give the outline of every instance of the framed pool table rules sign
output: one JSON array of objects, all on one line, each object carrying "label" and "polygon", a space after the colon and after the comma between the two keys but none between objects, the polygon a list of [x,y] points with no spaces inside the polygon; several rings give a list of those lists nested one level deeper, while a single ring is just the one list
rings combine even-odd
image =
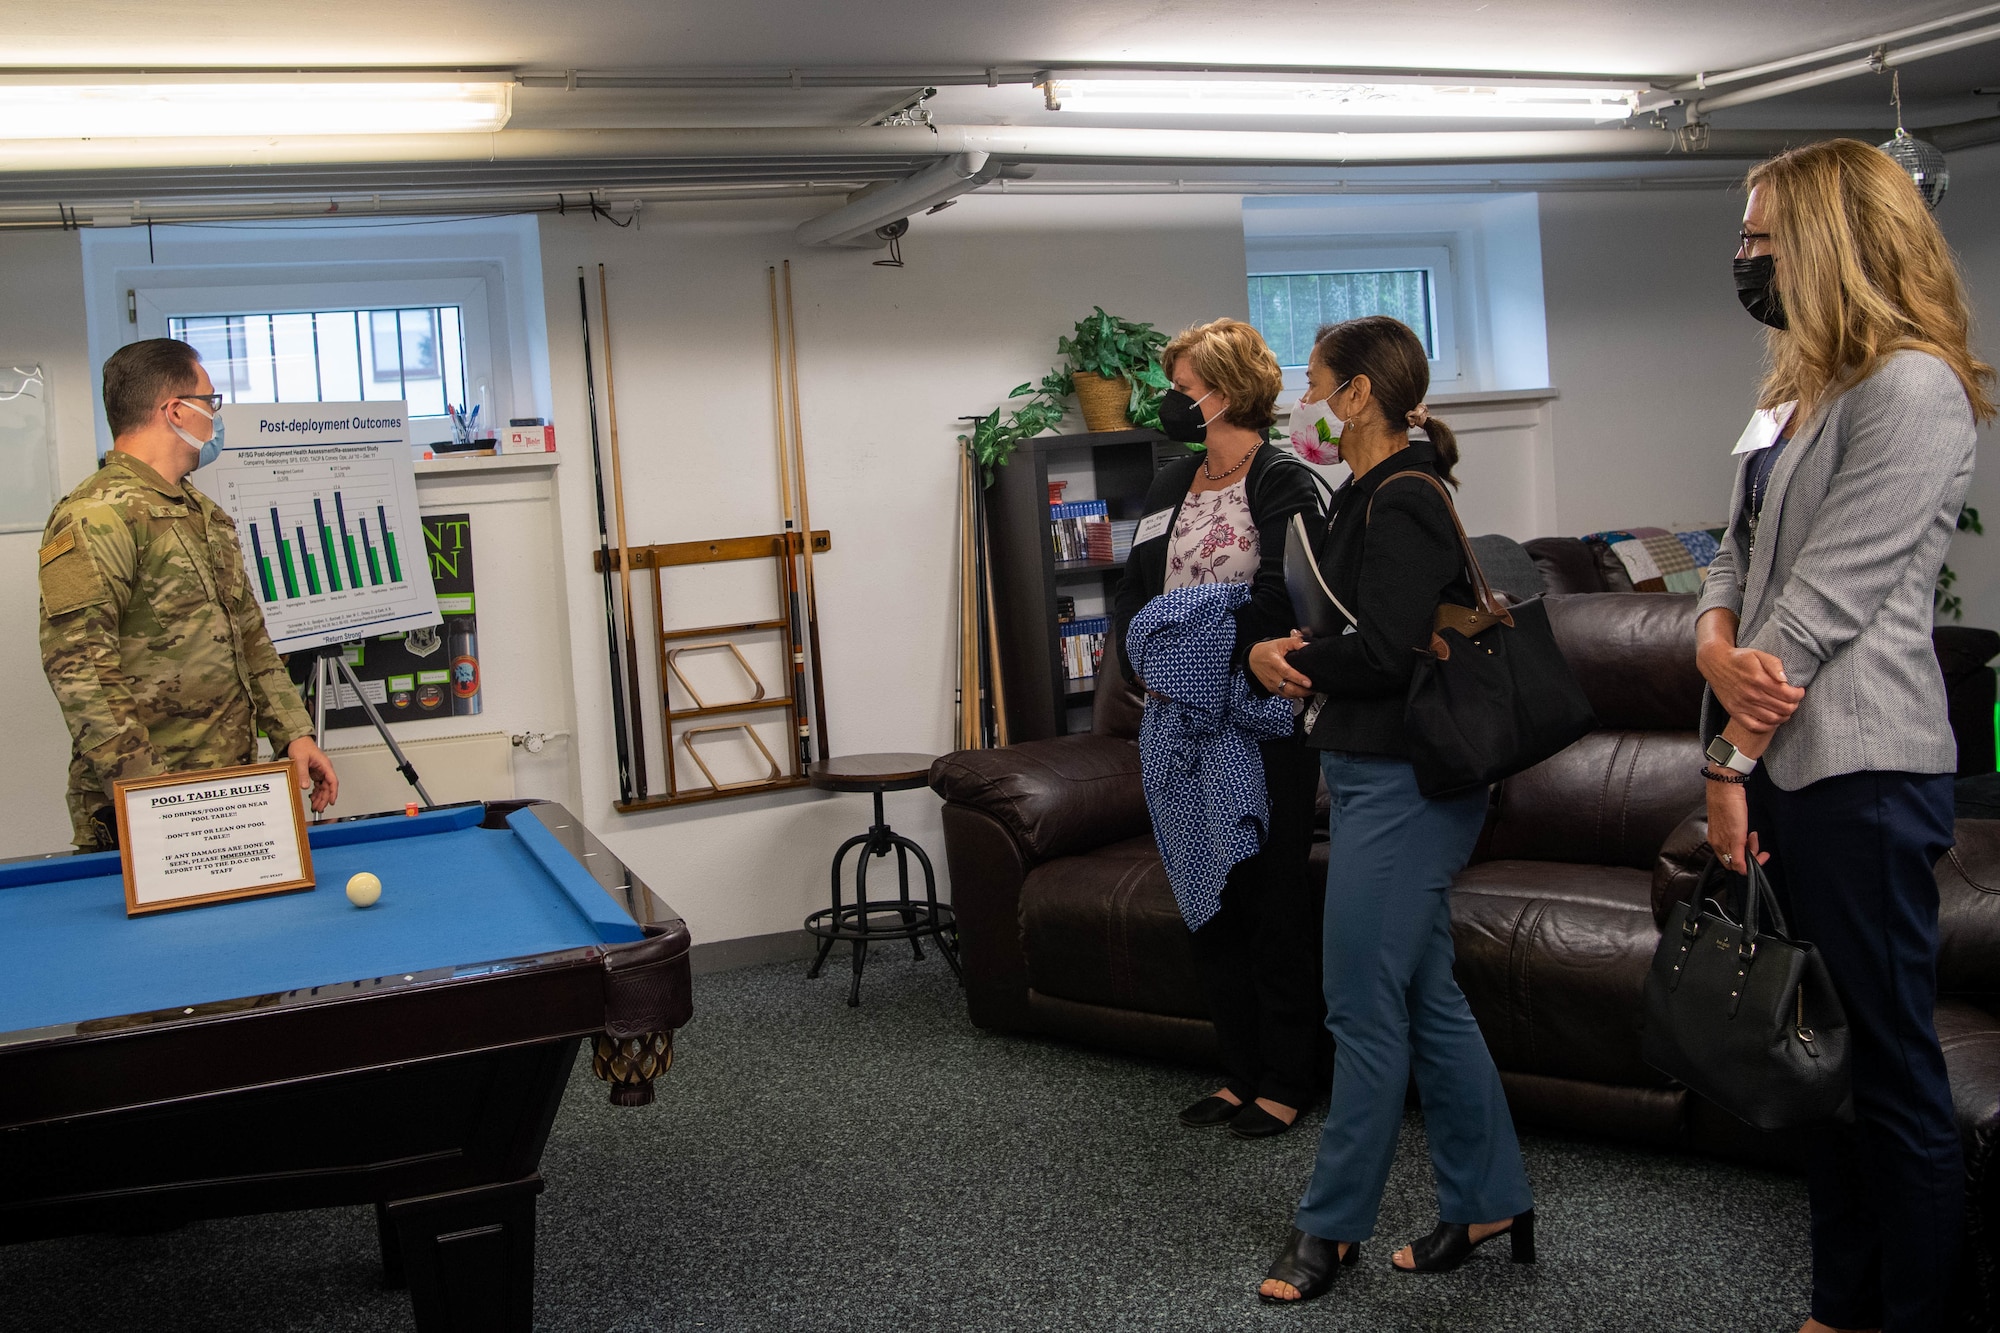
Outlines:
[{"label": "framed pool table rules sign", "polygon": [[128,917],[311,888],[314,883],[307,825],[291,762],[279,761],[116,782],[113,793]]}]

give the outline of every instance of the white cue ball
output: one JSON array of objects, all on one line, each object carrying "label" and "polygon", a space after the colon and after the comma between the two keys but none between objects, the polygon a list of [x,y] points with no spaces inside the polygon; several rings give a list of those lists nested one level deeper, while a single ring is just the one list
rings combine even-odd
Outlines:
[{"label": "white cue ball", "polygon": [[381,893],[381,882],[375,874],[362,872],[351,876],[346,885],[346,896],[356,907],[365,908],[372,906],[379,900]]}]

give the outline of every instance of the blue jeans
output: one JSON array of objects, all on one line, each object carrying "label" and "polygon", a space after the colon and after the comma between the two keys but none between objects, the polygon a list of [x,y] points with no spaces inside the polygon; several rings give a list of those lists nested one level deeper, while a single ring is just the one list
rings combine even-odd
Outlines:
[{"label": "blue jeans", "polygon": [[1327,1023],[1337,1045],[1330,1104],[1313,1173],[1295,1222],[1301,1230],[1325,1239],[1356,1242],[1372,1236],[1396,1145],[1412,1064],[1421,1098],[1442,1221],[1465,1224],[1499,1221],[1529,1210],[1533,1202],[1498,1074],[1454,974],[1448,887],[1469,858],[1485,817],[1486,793],[1433,801],[1420,795],[1411,766],[1402,760],[1330,751],[1320,757],[1331,799],[1331,840],[1323,936]]}]

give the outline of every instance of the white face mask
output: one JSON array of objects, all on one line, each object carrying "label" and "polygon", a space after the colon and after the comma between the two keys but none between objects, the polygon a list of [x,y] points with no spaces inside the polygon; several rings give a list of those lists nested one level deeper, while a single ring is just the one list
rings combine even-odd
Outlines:
[{"label": "white face mask", "polygon": [[1327,398],[1316,402],[1300,401],[1292,409],[1290,437],[1293,449],[1306,461],[1321,465],[1332,465],[1341,461],[1340,440],[1344,424],[1330,409],[1330,399],[1345,388],[1345,383],[1328,394]]}]

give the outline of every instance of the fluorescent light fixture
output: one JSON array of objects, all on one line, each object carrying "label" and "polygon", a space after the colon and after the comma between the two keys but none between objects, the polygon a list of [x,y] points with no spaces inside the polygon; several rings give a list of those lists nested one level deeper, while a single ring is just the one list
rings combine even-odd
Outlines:
[{"label": "fluorescent light fixture", "polygon": [[1044,87],[1050,109],[1078,112],[1148,115],[1314,116],[1548,119],[1606,121],[1626,118],[1644,88],[1637,86],[1511,82],[1319,82],[1242,79],[1078,79],[1053,79]]},{"label": "fluorescent light fixture", "polygon": [[17,140],[154,137],[256,137],[487,132],[499,130],[511,116],[512,78],[489,74],[413,75],[381,71],[350,75],[85,75],[0,77],[0,139]]}]

